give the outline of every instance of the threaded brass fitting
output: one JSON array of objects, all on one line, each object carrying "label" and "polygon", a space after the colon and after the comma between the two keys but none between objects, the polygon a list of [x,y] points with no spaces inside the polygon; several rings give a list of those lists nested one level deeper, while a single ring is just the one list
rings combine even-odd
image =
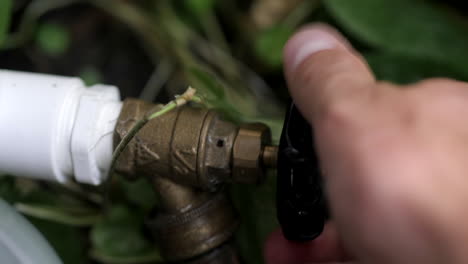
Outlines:
[{"label": "threaded brass fitting", "polygon": [[[122,153],[116,166],[116,171],[131,178],[136,176],[152,176],[156,174],[170,179],[175,182],[207,190],[214,190],[220,184],[227,181],[246,183],[257,183],[263,178],[265,167],[274,166],[275,148],[265,148],[271,141],[270,129],[262,124],[249,124],[239,127],[222,119],[216,112],[201,108],[184,106],[149,122],[139,132]],[[125,136],[135,123],[155,106],[140,100],[129,99],[124,102],[123,109],[118,121],[114,139],[115,145]],[[266,154],[268,164],[266,164],[264,154]]]},{"label": "threaded brass fitting", "polygon": [[[216,112],[203,108],[183,106],[150,121],[139,131],[122,152],[116,164],[116,171],[130,178],[143,177],[150,179],[157,194],[161,205],[156,216],[151,222],[151,228],[166,260],[173,261],[191,260],[195,263],[220,263],[229,258],[232,263],[238,263],[232,250],[224,244],[231,238],[237,227],[238,223],[235,211],[222,184],[232,182],[257,183],[263,178],[265,168],[275,166],[276,148],[267,146],[271,139],[270,130],[263,124],[252,124],[239,127],[222,119]],[[124,103],[115,131],[114,142],[116,146],[136,123],[156,106],[140,100],[127,99]]]}]

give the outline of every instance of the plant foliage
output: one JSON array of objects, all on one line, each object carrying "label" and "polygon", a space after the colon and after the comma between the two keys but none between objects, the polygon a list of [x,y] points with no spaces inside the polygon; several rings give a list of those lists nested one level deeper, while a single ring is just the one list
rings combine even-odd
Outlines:
[{"label": "plant foliage", "polygon": [[12,3],[11,0],[0,0],[0,47],[3,43],[9,27],[10,21],[11,11],[11,7]]},{"label": "plant foliage", "polygon": [[[206,104],[224,114],[226,118],[236,122],[264,122],[272,128],[274,140],[278,140],[281,131],[284,105],[288,99],[286,86],[282,74],[282,48],[292,33],[305,23],[318,21],[332,24],[345,34],[364,56],[379,79],[403,83],[408,83],[431,77],[446,77],[468,81],[468,9],[466,5],[454,6],[451,1],[421,0],[303,0],[285,1],[281,7],[273,0],[222,0],[151,0],[135,1],[113,0],[43,0],[21,1],[0,0],[0,67],[27,69],[51,73],[83,76],[88,83],[107,82],[118,84],[127,95],[138,96],[139,91],[147,101],[159,94],[158,99],[168,101],[167,95],[179,94],[190,85],[196,88]],[[155,243],[150,237],[144,219],[157,204],[157,197],[144,178],[132,183],[120,177],[112,179],[108,194],[100,188],[74,184],[64,186],[0,175],[0,197],[14,205],[38,227],[66,263],[160,263],[161,259]],[[262,246],[269,233],[277,227],[274,204],[275,188],[275,173],[271,172],[265,183],[258,186],[234,185],[231,189],[233,200],[240,213],[242,223],[235,240],[246,263],[262,263]],[[135,76],[146,70],[148,82],[143,86]],[[139,47],[128,48],[128,39]],[[31,61],[22,66],[12,62],[25,61]],[[2,61],[1,56],[15,59]],[[116,81],[123,77],[122,85]],[[14,15],[15,23],[9,22]],[[103,54],[109,55],[98,61]],[[94,49],[101,44],[104,48]]]}]

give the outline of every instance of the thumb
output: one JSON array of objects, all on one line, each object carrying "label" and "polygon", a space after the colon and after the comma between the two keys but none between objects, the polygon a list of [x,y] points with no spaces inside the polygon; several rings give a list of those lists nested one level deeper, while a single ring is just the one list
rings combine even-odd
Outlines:
[{"label": "thumb", "polygon": [[373,91],[375,80],[366,63],[353,49],[349,43],[335,30],[329,26],[322,24],[314,24],[304,28],[293,36],[288,42],[284,50],[285,72],[291,95],[304,116],[310,122],[317,122],[325,115],[345,112],[349,115],[353,105],[361,105],[363,100],[369,96]]}]

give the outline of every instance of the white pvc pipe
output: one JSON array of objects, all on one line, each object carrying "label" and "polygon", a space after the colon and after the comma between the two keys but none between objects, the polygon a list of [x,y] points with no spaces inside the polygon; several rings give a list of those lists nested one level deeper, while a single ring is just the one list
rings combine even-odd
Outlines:
[{"label": "white pvc pipe", "polygon": [[20,176],[64,182],[74,179],[79,182],[97,185],[104,181],[109,167],[113,149],[113,133],[121,108],[120,96],[117,88],[112,86],[98,85],[87,88],[80,79],[74,78],[0,70],[0,172]]}]

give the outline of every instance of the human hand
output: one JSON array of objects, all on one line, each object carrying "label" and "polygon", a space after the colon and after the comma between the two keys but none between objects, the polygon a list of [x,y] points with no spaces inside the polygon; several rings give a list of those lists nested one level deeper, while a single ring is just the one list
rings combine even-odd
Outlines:
[{"label": "human hand", "polygon": [[332,216],[322,235],[314,241],[302,244],[289,242],[282,237],[279,231],[272,234],[265,247],[265,257],[268,264],[303,263],[334,263],[347,261],[357,263],[468,263],[468,83],[445,79],[432,79],[405,86],[376,81],[364,60],[339,33],[326,25],[311,25],[296,34],[288,43],[285,49],[285,71],[292,97],[305,118],[313,125],[317,149],[324,174],[326,192]]}]

